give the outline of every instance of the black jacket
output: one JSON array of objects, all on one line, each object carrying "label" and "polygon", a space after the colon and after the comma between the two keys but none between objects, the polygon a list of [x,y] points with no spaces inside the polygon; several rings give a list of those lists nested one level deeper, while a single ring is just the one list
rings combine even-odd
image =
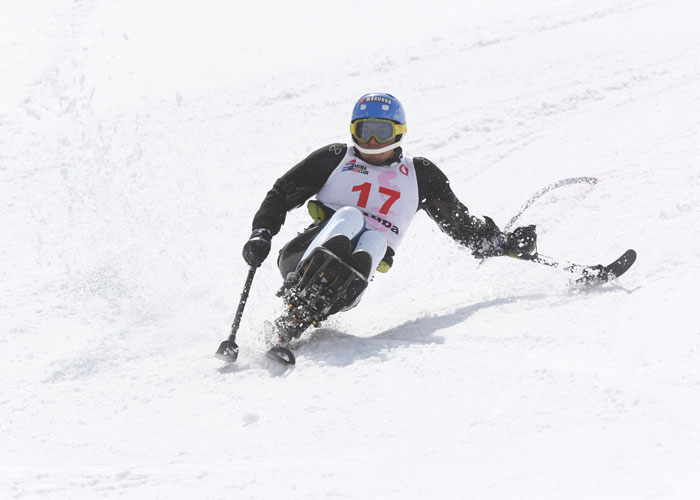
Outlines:
[{"label": "black jacket", "polygon": [[[419,209],[424,210],[438,225],[441,229],[459,243],[470,248],[476,257],[484,257],[489,255],[503,235],[490,218],[485,217],[485,221],[470,215],[466,206],[462,204],[450,188],[450,182],[444,173],[430,160],[416,156],[413,160],[417,177],[419,197]],[[285,220],[287,212],[302,205],[306,201],[319,192],[333,171],[344,157],[348,146],[338,143],[326,146],[312,153],[277,180],[272,188],[267,194],[253,220],[253,229],[264,228],[269,229],[273,235],[278,233]],[[396,148],[394,157],[387,163],[397,161],[402,149]]]}]

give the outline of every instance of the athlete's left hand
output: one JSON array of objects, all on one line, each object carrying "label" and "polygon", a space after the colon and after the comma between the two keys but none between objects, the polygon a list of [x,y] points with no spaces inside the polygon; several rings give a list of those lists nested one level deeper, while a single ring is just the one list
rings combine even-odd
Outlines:
[{"label": "athlete's left hand", "polygon": [[505,244],[503,245],[504,249],[508,255],[519,258],[526,258],[535,255],[537,252],[537,248],[536,244],[537,240],[536,227],[535,225],[529,225],[527,226],[519,227],[507,234]]}]

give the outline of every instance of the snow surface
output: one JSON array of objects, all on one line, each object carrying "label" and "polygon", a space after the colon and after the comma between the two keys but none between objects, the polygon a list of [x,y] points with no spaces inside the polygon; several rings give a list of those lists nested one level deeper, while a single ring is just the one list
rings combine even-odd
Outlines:
[{"label": "snow surface", "polygon": [[[0,488],[2,498],[459,498],[578,499],[700,498],[700,310],[696,291],[700,274],[700,3],[696,0],[585,0],[341,2],[221,1],[37,0],[2,3],[0,19],[0,329]],[[518,221],[538,224],[540,252],[579,263],[609,263],[629,247],[638,250],[638,262],[620,281],[586,293],[571,289],[566,275],[550,268],[503,258],[478,264],[423,214],[417,216],[389,274],[376,277],[360,306],[304,336],[297,345],[298,366],[284,373],[260,362],[262,323],[281,309],[273,294],[281,282],[272,257],[257,273],[239,334],[240,362],[228,369],[212,355],[229,330],[247,270],[240,253],[259,203],[276,178],[311,151],[329,142],[346,141],[350,109],[361,93],[391,91],[403,101],[408,115],[407,153],[431,158],[449,175],[455,191],[476,215],[487,214],[503,226],[538,189],[565,177],[593,176],[598,184],[566,186],[542,196]],[[273,246],[273,254],[310,220],[303,209],[292,212]]]}]

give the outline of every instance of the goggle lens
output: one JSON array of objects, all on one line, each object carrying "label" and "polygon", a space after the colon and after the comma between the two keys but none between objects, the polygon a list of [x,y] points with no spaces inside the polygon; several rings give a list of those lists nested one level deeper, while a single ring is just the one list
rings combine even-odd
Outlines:
[{"label": "goggle lens", "polygon": [[358,141],[363,142],[368,142],[373,137],[380,143],[388,142],[395,137],[394,124],[388,121],[368,120],[357,121],[355,125],[354,134]]}]

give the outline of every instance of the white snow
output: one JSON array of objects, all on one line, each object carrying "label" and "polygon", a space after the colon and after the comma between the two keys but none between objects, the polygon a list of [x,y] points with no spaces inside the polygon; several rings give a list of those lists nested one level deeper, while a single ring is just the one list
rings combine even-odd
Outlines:
[{"label": "white snow", "polygon": [[[696,289],[700,276],[700,4],[695,0],[588,0],[340,2],[286,2],[37,0],[4,3],[0,10],[0,489],[2,498],[291,498],[427,498],[580,499],[700,498],[700,314]],[[489,215],[503,226],[538,189],[566,177],[593,176],[599,184],[562,187],[545,195],[526,211],[518,223],[538,225],[540,252],[557,258],[589,264],[608,263],[629,247],[638,250],[638,262],[619,281],[586,293],[570,289],[567,275],[553,269],[504,258],[478,263],[423,215],[417,216],[388,274],[376,277],[360,306],[307,333],[296,346],[298,366],[283,374],[260,362],[262,324],[282,308],[273,294],[281,282],[273,257],[309,220],[304,208],[291,213],[254,283],[239,333],[240,362],[228,369],[212,355],[229,330],[247,270],[240,255],[255,210],[275,179],[311,151],[328,143],[348,140],[347,123],[354,100],[367,91],[388,91],[401,98],[408,115],[407,153],[433,159],[451,179],[453,188],[475,215]]]}]

